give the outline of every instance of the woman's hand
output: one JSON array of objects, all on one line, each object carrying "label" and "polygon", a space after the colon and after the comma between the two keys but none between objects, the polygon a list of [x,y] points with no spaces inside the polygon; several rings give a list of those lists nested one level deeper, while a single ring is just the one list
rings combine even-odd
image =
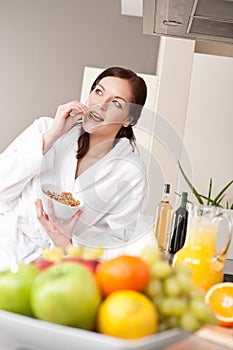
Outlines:
[{"label": "woman's hand", "polygon": [[37,217],[39,221],[44,228],[46,232],[52,240],[56,246],[61,247],[65,252],[67,246],[71,244],[72,235],[74,227],[83,211],[79,209],[70,220],[65,223],[61,223],[54,215],[53,205],[51,200],[48,200],[48,215],[44,212],[42,203],[41,199],[37,199],[35,203],[36,207]]},{"label": "woman's hand", "polygon": [[[75,100],[64,105],[60,105],[57,110],[53,123],[50,129],[45,132],[43,136],[43,155],[47,152],[56,140],[66,133],[76,124],[79,119],[88,114],[88,108],[84,105],[78,101]],[[70,115],[71,111],[76,111],[74,112],[78,113],[73,116]]]}]

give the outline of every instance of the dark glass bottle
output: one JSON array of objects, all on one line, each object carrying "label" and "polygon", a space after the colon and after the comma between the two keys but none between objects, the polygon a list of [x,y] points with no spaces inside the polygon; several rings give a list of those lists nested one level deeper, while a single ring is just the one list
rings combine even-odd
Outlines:
[{"label": "dark glass bottle", "polygon": [[175,211],[172,223],[172,227],[170,239],[168,249],[168,258],[169,262],[173,262],[172,261],[174,254],[182,248],[185,242],[187,227],[188,219],[187,200],[188,194],[187,192],[183,192],[181,198],[181,204],[179,208]]}]

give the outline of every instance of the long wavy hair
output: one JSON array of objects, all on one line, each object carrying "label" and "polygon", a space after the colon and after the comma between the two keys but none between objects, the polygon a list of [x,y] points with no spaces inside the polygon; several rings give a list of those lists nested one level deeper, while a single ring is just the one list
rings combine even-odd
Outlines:
[{"label": "long wavy hair", "polygon": [[[99,74],[99,75],[92,84],[90,92],[94,90],[96,86],[102,79],[109,76],[116,77],[127,80],[131,86],[132,94],[132,98],[130,108],[130,115],[132,118],[131,124],[126,127],[122,126],[115,137],[114,146],[118,141],[119,139],[125,137],[130,140],[131,145],[134,149],[136,139],[133,130],[132,126],[135,125],[140,117],[142,109],[145,103],[147,95],[147,87],[144,80],[131,70],[121,67],[110,67],[105,70]],[[84,131],[79,138],[78,143],[77,159],[83,158],[87,152],[89,147],[89,133]]]}]

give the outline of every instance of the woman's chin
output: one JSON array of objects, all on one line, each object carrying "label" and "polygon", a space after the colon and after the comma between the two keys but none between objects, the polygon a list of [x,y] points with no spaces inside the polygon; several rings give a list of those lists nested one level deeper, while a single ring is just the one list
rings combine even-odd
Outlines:
[{"label": "woman's chin", "polygon": [[100,123],[98,123],[92,120],[84,120],[82,125],[85,132],[92,133],[96,131],[101,127]]}]

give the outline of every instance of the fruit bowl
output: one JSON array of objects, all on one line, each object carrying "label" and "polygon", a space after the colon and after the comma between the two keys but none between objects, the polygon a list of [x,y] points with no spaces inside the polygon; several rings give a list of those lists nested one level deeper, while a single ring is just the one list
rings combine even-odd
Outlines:
[{"label": "fruit bowl", "polygon": [[12,343],[12,346],[17,346],[30,349],[55,350],[63,350],[69,348],[69,350],[75,350],[79,349],[86,350],[92,349],[101,350],[125,350],[129,349],[140,350],[157,350],[162,349],[169,345],[186,338],[191,333],[176,328],[153,335],[133,340],[127,340],[109,336],[94,332],[81,329],[64,326],[43,321],[29,317],[13,313],[6,311],[0,310],[0,319],[1,335]]},{"label": "fruit bowl", "polygon": [[[61,187],[51,184],[43,184],[42,186],[41,184],[41,189],[42,201],[44,209],[47,214],[48,210],[48,200],[49,198],[52,202],[55,216],[59,219],[62,220],[67,220],[71,219],[74,214],[80,209],[83,207],[83,202],[81,198],[77,199],[75,195],[71,192],[64,192]],[[64,197],[63,193],[68,194],[69,197]],[[67,203],[69,204],[65,204],[65,202]]]}]

